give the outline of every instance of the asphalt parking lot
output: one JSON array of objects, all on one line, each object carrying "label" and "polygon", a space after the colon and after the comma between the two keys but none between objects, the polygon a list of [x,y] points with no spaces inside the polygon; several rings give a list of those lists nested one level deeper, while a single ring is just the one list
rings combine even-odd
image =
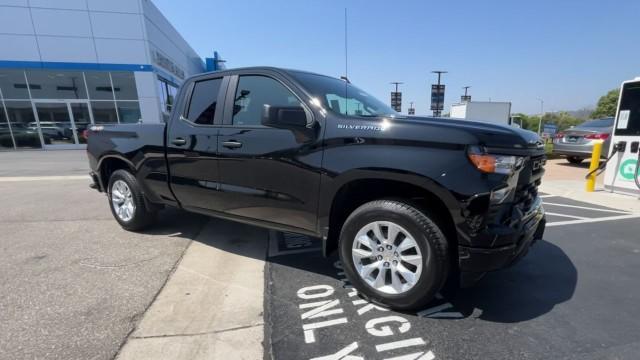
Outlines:
[{"label": "asphalt parking lot", "polygon": [[[88,187],[87,166],[84,152],[21,152],[0,154],[0,202],[3,208],[0,225],[0,359],[112,359],[160,290],[188,245],[206,222],[206,218],[173,210],[162,213],[158,228],[143,234],[135,234],[124,231],[113,220],[105,197]],[[47,180],[41,180],[40,176],[57,176]],[[62,154],[55,162],[49,159]]]},{"label": "asphalt parking lot", "polygon": [[640,218],[630,213],[556,196],[544,195],[545,207],[548,213],[548,227],[543,241],[537,243],[520,263],[511,268],[487,275],[476,287],[461,290],[451,298],[440,297],[426,308],[416,313],[399,313],[370,304],[359,298],[346,279],[337,258],[324,259],[320,253],[318,241],[294,235],[272,236],[266,274],[266,299],[267,347],[274,358],[338,359],[350,355],[357,359],[634,359],[640,351],[640,316],[638,278],[640,271]]}]

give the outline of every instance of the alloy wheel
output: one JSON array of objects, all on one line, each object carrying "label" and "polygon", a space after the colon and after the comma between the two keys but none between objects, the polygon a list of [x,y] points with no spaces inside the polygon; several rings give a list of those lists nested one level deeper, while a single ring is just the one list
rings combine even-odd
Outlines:
[{"label": "alloy wheel", "polygon": [[114,211],[120,220],[127,222],[131,220],[134,216],[135,210],[135,204],[133,200],[133,195],[127,183],[122,180],[116,180],[113,184],[111,190],[111,199]]},{"label": "alloy wheel", "polygon": [[423,265],[422,255],[419,247],[413,236],[398,224],[387,221],[375,221],[364,226],[357,232],[352,248],[352,258],[356,269],[362,280],[378,291],[388,294],[402,294],[413,288],[420,278]]}]

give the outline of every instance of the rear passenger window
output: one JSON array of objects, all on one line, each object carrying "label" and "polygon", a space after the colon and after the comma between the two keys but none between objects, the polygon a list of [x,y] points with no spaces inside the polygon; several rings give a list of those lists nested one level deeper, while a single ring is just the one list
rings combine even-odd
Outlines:
[{"label": "rear passenger window", "polygon": [[240,76],[235,96],[232,125],[247,126],[253,126],[260,125],[263,111],[264,105],[288,107],[295,106],[302,106],[300,100],[281,83],[268,77],[256,75],[250,75],[246,76]]},{"label": "rear passenger window", "polygon": [[214,118],[216,110],[218,96],[222,79],[218,77],[218,79],[205,80],[196,82],[193,91],[189,107],[187,118],[193,123],[205,125],[212,125],[214,122]]}]

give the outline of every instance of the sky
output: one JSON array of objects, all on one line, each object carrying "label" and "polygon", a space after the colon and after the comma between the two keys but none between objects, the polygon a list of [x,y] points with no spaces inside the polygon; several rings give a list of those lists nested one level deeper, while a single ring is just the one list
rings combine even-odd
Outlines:
[{"label": "sky", "polygon": [[640,75],[640,30],[637,19],[640,14],[640,0],[536,0],[459,0],[453,1],[413,0],[322,0],[224,0],[152,0],[201,57],[212,57],[214,50],[219,52],[229,68],[264,65],[306,70],[338,77],[345,74],[344,9],[348,11],[348,77],[352,83],[388,103],[393,80],[403,82],[403,113],[412,100],[418,114],[430,114],[430,87],[437,80],[431,70],[447,70],[442,82],[446,85],[445,112],[461,97],[463,86],[469,86],[473,101],[511,101],[513,112],[540,113],[540,99],[544,100],[544,111],[576,110],[594,107],[599,97],[622,82]]}]

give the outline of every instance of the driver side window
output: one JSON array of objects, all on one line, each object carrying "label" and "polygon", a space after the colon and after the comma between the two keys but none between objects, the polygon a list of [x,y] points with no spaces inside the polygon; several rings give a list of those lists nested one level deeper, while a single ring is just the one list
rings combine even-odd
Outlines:
[{"label": "driver side window", "polygon": [[326,94],[326,99],[329,106],[334,112],[350,116],[355,116],[370,115],[370,112],[367,111],[365,105],[361,102],[354,98],[350,98],[346,99],[345,97],[335,94]]},{"label": "driver side window", "polygon": [[279,82],[269,77],[257,75],[240,76],[235,96],[232,121],[233,125],[242,126],[260,126],[264,105],[269,105],[275,107],[283,107],[302,106],[298,98]]}]

